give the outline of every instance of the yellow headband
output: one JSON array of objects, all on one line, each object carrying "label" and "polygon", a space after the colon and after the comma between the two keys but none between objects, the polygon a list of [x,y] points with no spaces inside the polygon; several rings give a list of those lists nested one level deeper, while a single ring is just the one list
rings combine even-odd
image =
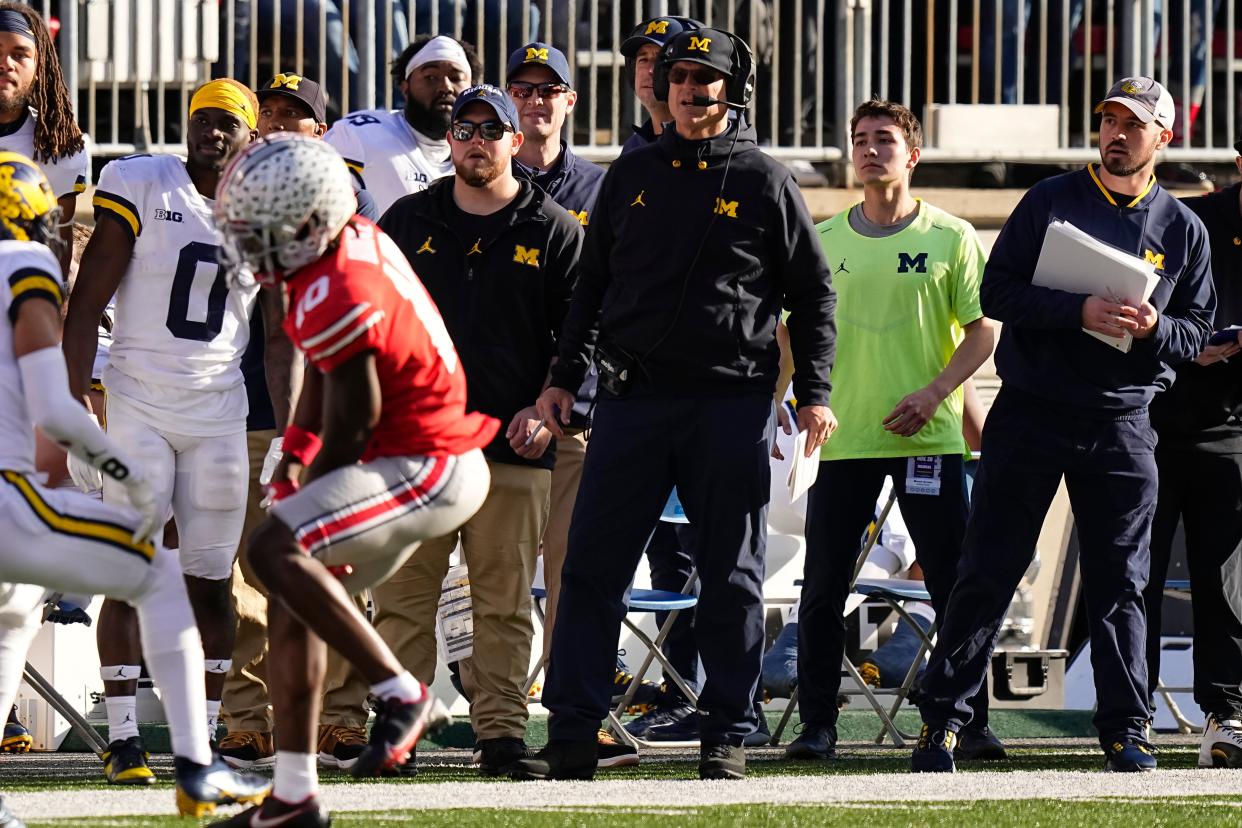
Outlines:
[{"label": "yellow headband", "polygon": [[192,114],[201,108],[217,108],[236,115],[252,130],[256,127],[257,115],[254,104],[244,91],[245,87],[230,79],[218,79],[207,82],[195,92],[190,102],[189,113]]}]

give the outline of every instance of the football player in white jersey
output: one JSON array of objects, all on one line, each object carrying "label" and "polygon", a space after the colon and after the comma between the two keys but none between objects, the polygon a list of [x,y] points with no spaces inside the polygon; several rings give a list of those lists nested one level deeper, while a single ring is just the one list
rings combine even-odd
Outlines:
[{"label": "football player in white jersey", "polygon": [[323,137],[342,155],[360,187],[369,191],[381,216],[400,197],[427,189],[432,181],[454,173],[447,136],[453,102],[483,69],[473,47],[448,36],[418,37],[393,63],[392,76],[405,99],[404,109],[359,111],[344,116]]},{"label": "football player in white jersey", "polygon": [[68,272],[72,222],[75,214],[76,196],[85,190],[90,174],[90,159],[86,141],[74,118],[73,99],[62,78],[58,56],[42,17],[30,6],[5,0],[0,5],[0,149],[17,152],[36,161],[52,186],[61,210],[61,237],[66,241],[59,258],[63,274]]},{"label": "football player in white jersey", "polygon": [[[264,779],[236,774],[211,752],[201,712],[205,688],[199,667],[202,651],[177,559],[150,538],[163,524],[160,506],[136,454],[123,449],[102,431],[70,396],[64,357],[59,346],[63,292],[59,264],[47,244],[57,246],[57,208],[51,187],[33,162],[16,153],[0,152],[0,347],[0,520],[5,528],[0,543],[0,709],[7,710],[18,688],[29,644],[37,629],[44,588],[87,594],[98,592],[132,604],[138,614],[148,668],[162,689],[176,759],[177,803],[181,814],[209,814],[218,803],[262,801],[270,787]],[[34,430],[35,426],[126,492],[130,506],[105,504],[77,492],[44,488],[34,480]],[[0,803],[0,825],[20,824]]]},{"label": "football player in white jersey", "polygon": [[[85,400],[96,346],[97,321],[109,297],[116,296],[113,342],[102,378],[107,394],[107,433],[142,461],[165,518],[170,511],[176,520],[182,567],[202,635],[207,681],[207,720],[213,736],[224,680],[231,663],[235,629],[229,582],[244,520],[248,477],[246,432],[247,397],[239,361],[249,338],[249,319],[259,290],[231,288],[217,261],[219,238],[211,217],[217,180],[230,158],[254,139],[258,105],[252,92],[231,78],[207,82],[194,93],[189,108],[186,160],[175,156],[133,156],[111,162],[103,169],[94,198],[96,229],[84,253],[65,325],[65,348],[73,394]],[[105,602],[97,632],[110,729],[105,773],[113,784],[151,784],[154,778],[147,766],[134,715],[140,657],[133,645],[133,613],[118,602]],[[123,491],[107,479],[103,480],[104,502],[123,501]],[[265,318],[272,325],[284,318],[278,303],[264,303]],[[70,470],[80,484],[90,485],[89,475],[71,460]],[[282,356],[274,346],[266,351],[269,366]],[[291,347],[282,359],[292,362]]]}]

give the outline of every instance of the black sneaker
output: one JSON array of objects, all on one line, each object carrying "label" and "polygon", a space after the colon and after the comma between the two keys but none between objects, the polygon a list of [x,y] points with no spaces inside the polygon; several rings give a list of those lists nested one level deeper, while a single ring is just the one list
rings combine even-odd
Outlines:
[{"label": "black sneaker", "polygon": [[829,760],[836,758],[835,747],[838,738],[836,726],[825,726],[806,723],[801,726],[801,732],[785,749],[784,758],[790,760]]},{"label": "black sneaker", "polygon": [[1158,765],[1154,753],[1154,747],[1149,743],[1135,737],[1123,737],[1106,744],[1104,748],[1106,759],[1104,770],[1108,772],[1145,772],[1154,770]]},{"label": "black sneaker", "polygon": [[173,762],[176,781],[176,801],[179,813],[183,816],[198,817],[213,813],[217,805],[238,803],[245,804],[261,804],[272,789],[272,781],[264,777],[235,771],[216,755],[210,765],[200,765],[178,755]]},{"label": "black sneaker", "polygon": [[771,734],[766,716],[763,712],[760,704],[756,702],[757,727],[756,731],[748,735],[743,738],[743,747],[760,747],[767,746],[771,741]]},{"label": "black sneaker", "polygon": [[636,738],[647,739],[654,728],[659,728],[678,723],[689,717],[694,717],[694,732],[690,740],[698,739],[698,727],[695,707],[687,702],[679,698],[673,702],[662,702],[643,715],[629,722],[625,726],[626,731]]},{"label": "black sneaker", "polygon": [[700,747],[699,777],[704,780],[739,780],[744,778],[746,762],[745,749],[741,746],[706,743]]},{"label": "black sneaker", "polygon": [[331,819],[327,811],[320,802],[317,796],[311,795],[299,803],[293,804],[269,796],[261,805],[257,805],[240,812],[229,819],[209,824],[226,828],[252,828],[257,825],[284,828],[331,828]]},{"label": "black sneaker", "polygon": [[618,740],[608,731],[600,729],[597,735],[597,769],[633,766],[638,765],[640,761],[638,751],[633,747]]},{"label": "black sneaker", "polygon": [[506,775],[511,770],[514,763],[528,755],[527,747],[522,739],[510,737],[501,737],[492,739],[478,740],[476,747],[475,757],[479,767],[480,775],[490,777]]},{"label": "black sneaker", "polygon": [[0,828],[26,828],[25,823],[22,821],[8,809],[2,797],[0,797]]},{"label": "black sneaker", "polygon": [[938,726],[934,731],[929,725],[924,724],[917,744],[911,756],[911,768],[913,772],[938,772],[951,773],[955,772],[954,756],[953,752],[957,739],[957,733]]},{"label": "black sneaker", "polygon": [[426,733],[436,733],[451,724],[452,718],[445,706],[425,685],[421,685],[424,694],[419,702],[406,702],[396,699],[379,700],[375,702],[376,718],[371,728],[368,746],[360,755],[350,770],[355,778],[378,776],[382,771],[398,766],[407,761],[419,739]]},{"label": "black sneaker", "polygon": [[1000,761],[1008,758],[1004,745],[988,726],[978,727],[967,727],[958,732],[953,754],[955,761]]},{"label": "black sneaker", "polygon": [[[636,690],[625,712],[630,713],[645,713],[658,704],[663,692],[663,688],[651,681],[644,679]],[[634,677],[621,657],[625,654],[625,650],[619,650],[618,655],[611,701],[614,705],[619,703],[632,684]]]},{"label": "black sneaker", "polygon": [[109,783],[117,785],[153,785],[156,781],[155,775],[148,765],[149,756],[139,736],[134,736],[126,739],[113,740],[101,757],[104,765],[104,773]]},{"label": "black sneaker", "polygon": [[15,704],[11,709],[3,730],[3,736],[0,740],[0,752],[9,753],[25,753],[30,751],[33,745],[32,736],[24,725],[17,717]]},{"label": "black sneaker", "polygon": [[590,780],[594,778],[598,763],[598,743],[595,739],[587,740],[551,740],[543,750],[514,762],[509,772],[510,778],[517,780]]}]

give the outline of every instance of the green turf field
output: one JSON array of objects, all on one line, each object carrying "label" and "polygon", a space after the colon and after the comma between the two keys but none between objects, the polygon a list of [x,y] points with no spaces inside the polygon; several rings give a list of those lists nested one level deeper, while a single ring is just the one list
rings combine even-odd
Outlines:
[{"label": "green turf field", "polygon": [[[1146,802],[1106,800],[1064,802],[1055,800],[986,801],[982,802],[852,803],[847,806],[784,806],[762,805],[718,806],[707,808],[574,808],[509,811],[498,809],[408,810],[346,813],[333,815],[333,826],[444,826],[454,828],[588,828],[623,825],[653,825],[657,820],[678,828],[709,828],[723,825],[762,828],[766,826],[900,828],[911,826],[950,826],[977,825],[993,828],[1049,826],[1060,828],[1124,825],[1161,826],[1237,826],[1242,819],[1242,803],[1215,797],[1186,797]],[[154,828],[194,825],[193,821],[172,817],[93,819],[91,825]],[[82,820],[30,822],[29,827],[80,825]]]}]

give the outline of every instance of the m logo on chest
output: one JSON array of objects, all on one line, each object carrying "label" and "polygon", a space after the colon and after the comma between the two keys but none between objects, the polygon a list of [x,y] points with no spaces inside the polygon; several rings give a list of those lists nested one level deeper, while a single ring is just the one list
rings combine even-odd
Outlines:
[{"label": "m logo on chest", "polygon": [[902,274],[908,273],[912,270],[917,273],[926,273],[926,263],[928,254],[923,252],[913,255],[903,252],[899,253],[898,272]]},{"label": "m logo on chest", "polygon": [[540,267],[538,258],[540,253],[540,248],[527,248],[521,245],[516,245],[513,260],[516,263],[524,264],[536,268]]},{"label": "m logo on chest", "polygon": [[1144,259],[1148,262],[1152,263],[1156,270],[1163,270],[1165,261],[1165,253],[1156,253],[1149,249],[1144,249]]}]

